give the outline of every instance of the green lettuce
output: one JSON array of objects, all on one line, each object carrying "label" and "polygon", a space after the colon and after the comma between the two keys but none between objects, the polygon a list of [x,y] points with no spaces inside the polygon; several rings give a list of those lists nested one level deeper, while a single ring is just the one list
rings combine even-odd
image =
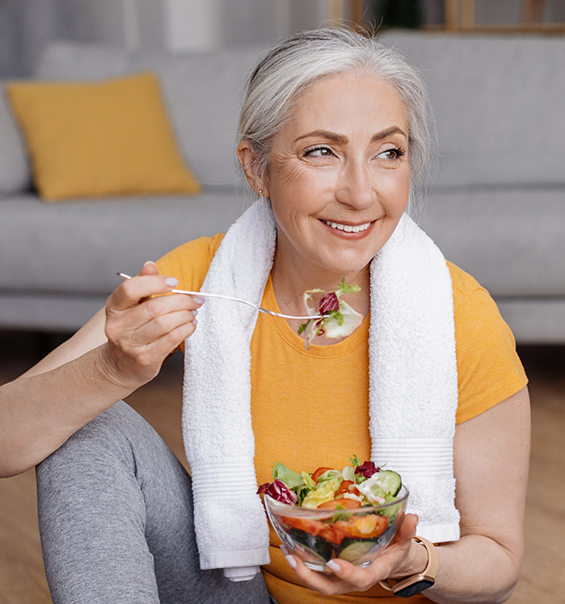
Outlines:
[{"label": "green lettuce", "polygon": [[284,482],[290,489],[294,489],[296,487],[302,486],[305,484],[302,476],[296,472],[290,469],[286,466],[280,462],[276,462],[273,468],[273,480],[278,478]]}]

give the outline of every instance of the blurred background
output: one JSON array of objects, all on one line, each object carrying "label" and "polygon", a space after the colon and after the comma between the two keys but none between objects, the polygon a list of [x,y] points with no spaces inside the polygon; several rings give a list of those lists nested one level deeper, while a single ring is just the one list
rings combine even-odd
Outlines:
[{"label": "blurred background", "polygon": [[42,50],[49,41],[55,39],[107,43],[132,49],[147,48],[174,51],[209,49],[224,46],[272,42],[279,37],[327,22],[343,19],[365,25],[372,24],[387,27],[465,28],[543,23],[547,26],[565,22],[565,2],[561,0],[546,0],[542,2],[525,2],[521,0],[401,0],[0,0],[0,77],[29,75]]},{"label": "blurred background", "polygon": [[[162,74],[176,129],[182,130],[183,114],[175,109],[175,96],[184,85],[163,56],[202,53],[218,62],[232,54],[244,57],[247,48],[266,48],[283,36],[323,24],[338,26],[344,22],[361,30],[378,30],[425,67],[440,132],[440,148],[447,164],[462,174],[459,182],[448,178],[433,190],[425,224],[448,257],[473,274],[493,292],[504,316],[518,335],[518,350],[530,379],[533,425],[533,448],[526,523],[526,557],[522,577],[511,604],[556,604],[564,602],[565,495],[562,466],[565,455],[565,286],[565,108],[565,0],[0,0],[0,80],[23,79],[63,72],[65,78],[113,76],[144,65],[139,56]],[[135,212],[149,212],[148,200],[116,201],[81,200],[51,205],[38,198],[29,167],[15,185],[9,178],[15,173],[2,146],[25,146],[10,129],[12,139],[0,140],[0,385],[17,377],[70,335],[89,313],[102,305],[116,270],[128,270],[125,254],[116,268],[69,252],[73,247],[107,252],[107,238],[132,237],[140,230],[136,245],[142,250],[161,237],[170,249],[170,230],[156,232],[147,224],[135,223]],[[34,471],[0,481],[0,604],[47,604],[51,602],[43,569],[36,516]],[[131,396],[127,401],[149,420],[185,464],[180,429],[182,358],[176,353],[155,380]],[[148,223],[158,222],[181,207],[194,212],[200,207],[196,200],[159,200],[159,214],[149,214]],[[40,265],[52,246],[61,246],[67,267]],[[111,232],[100,217],[115,206],[125,220]],[[207,208],[223,208],[224,188],[217,194],[205,188]],[[218,209],[201,234],[213,234],[224,210]],[[61,40],[88,46],[59,45],[37,71],[47,48]],[[19,252],[22,239],[28,249],[38,248],[30,261]],[[82,220],[92,242],[82,241],[76,227]],[[228,76],[217,62],[209,79]],[[104,274],[101,285],[89,288],[88,279]],[[184,153],[199,175],[199,157]],[[71,274],[65,283],[53,284],[62,272]],[[72,274],[82,261],[87,268]],[[129,217],[135,225],[127,231]],[[90,307],[79,306],[88,298]],[[464,225],[451,233],[454,224]]]}]

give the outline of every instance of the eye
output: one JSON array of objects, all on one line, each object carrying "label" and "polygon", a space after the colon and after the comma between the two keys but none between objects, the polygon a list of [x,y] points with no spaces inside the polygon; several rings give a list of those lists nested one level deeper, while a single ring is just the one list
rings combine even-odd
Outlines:
[{"label": "eye", "polygon": [[380,153],[377,157],[382,158],[389,160],[396,160],[403,156],[405,153],[404,151],[398,148],[390,148]]},{"label": "eye", "polygon": [[305,151],[304,156],[309,157],[329,157],[333,155],[332,149],[324,146],[320,146],[309,149]]}]

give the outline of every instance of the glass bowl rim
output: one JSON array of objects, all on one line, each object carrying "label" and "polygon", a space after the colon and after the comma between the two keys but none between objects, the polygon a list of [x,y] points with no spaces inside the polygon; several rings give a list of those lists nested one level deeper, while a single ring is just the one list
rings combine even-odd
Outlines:
[{"label": "glass bowl rim", "polygon": [[275,513],[280,515],[296,517],[314,517],[327,520],[333,518],[337,513],[342,514],[346,514],[366,513],[370,511],[380,511],[401,503],[405,503],[409,496],[410,492],[406,486],[402,485],[397,499],[391,502],[379,505],[369,505],[361,506],[356,508],[339,510],[333,509],[306,508],[277,501],[265,492],[264,497],[266,506]]}]

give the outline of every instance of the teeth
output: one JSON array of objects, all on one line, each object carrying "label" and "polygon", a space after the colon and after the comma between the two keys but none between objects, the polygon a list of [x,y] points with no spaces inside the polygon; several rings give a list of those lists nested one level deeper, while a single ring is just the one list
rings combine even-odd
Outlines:
[{"label": "teeth", "polygon": [[366,230],[370,227],[371,223],[369,222],[358,226],[346,225],[330,221],[323,220],[325,223],[335,229],[342,231],[356,233]]}]

